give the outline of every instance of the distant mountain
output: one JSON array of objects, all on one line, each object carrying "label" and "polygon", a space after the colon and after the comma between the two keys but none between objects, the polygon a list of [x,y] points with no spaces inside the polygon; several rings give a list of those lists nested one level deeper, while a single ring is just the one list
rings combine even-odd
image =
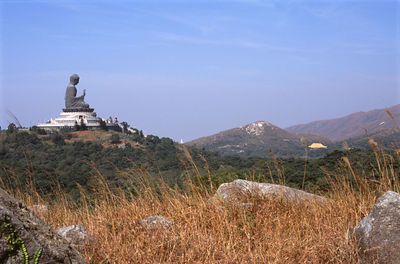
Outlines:
[{"label": "distant mountain", "polygon": [[324,136],[334,141],[338,141],[365,135],[365,131],[372,133],[386,129],[393,128],[399,125],[400,117],[400,104],[393,106],[388,109],[394,117],[394,120],[389,116],[385,109],[379,109],[366,112],[359,112],[348,115],[344,117],[333,119],[309,122],[311,123],[297,125],[286,128],[286,130],[297,133],[310,133]]},{"label": "distant mountain", "polygon": [[[329,146],[331,143],[329,139],[321,136],[302,133],[301,134],[289,132],[267,122],[263,121],[258,121],[253,123],[221,132],[210,136],[200,138],[186,143],[186,145],[193,146],[217,152],[223,155],[237,155],[246,157],[255,156],[265,157],[269,155],[269,149],[272,149],[275,155],[283,157],[305,156],[305,143],[320,142]],[[319,156],[325,154],[326,150],[311,151],[310,155]]]}]

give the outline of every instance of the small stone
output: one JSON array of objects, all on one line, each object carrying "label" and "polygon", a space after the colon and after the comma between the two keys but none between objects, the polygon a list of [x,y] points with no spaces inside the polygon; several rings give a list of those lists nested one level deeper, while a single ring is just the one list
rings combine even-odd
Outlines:
[{"label": "small stone", "polygon": [[143,219],[139,221],[139,224],[143,227],[148,230],[163,229],[165,229],[171,227],[173,222],[172,220],[161,216],[155,215],[157,216],[150,216]]},{"label": "small stone", "polygon": [[43,215],[48,213],[48,208],[47,206],[42,204],[37,204],[39,205],[33,205],[29,207],[28,208],[34,212],[39,215]]},{"label": "small stone", "polygon": [[71,225],[57,230],[57,233],[63,237],[69,242],[73,245],[78,247],[87,245],[94,240],[93,238],[86,230],[82,225]]}]

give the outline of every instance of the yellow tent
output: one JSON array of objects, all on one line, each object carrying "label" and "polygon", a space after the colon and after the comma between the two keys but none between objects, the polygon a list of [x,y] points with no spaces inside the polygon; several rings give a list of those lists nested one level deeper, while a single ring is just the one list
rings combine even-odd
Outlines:
[{"label": "yellow tent", "polygon": [[314,149],[325,149],[328,147],[326,146],[321,143],[311,143],[313,144],[309,145],[309,148]]}]

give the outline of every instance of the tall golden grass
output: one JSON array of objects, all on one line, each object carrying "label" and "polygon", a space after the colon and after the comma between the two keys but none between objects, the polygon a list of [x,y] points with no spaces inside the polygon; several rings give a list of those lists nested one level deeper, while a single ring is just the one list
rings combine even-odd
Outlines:
[{"label": "tall golden grass", "polygon": [[[220,208],[206,201],[215,193],[217,187],[211,184],[211,188],[193,184],[189,175],[187,181],[188,191],[184,193],[169,187],[162,183],[156,187],[151,181],[146,171],[134,169],[123,172],[127,180],[141,178],[142,184],[136,187],[137,196],[127,195],[125,191],[111,192],[101,173],[97,171],[98,185],[95,195],[89,198],[81,187],[82,200],[78,203],[72,202],[59,188],[57,200],[46,201],[38,195],[28,195],[14,190],[13,194],[29,204],[42,203],[49,205],[49,212],[41,215],[47,222],[55,228],[81,223],[96,240],[92,244],[80,250],[90,263],[286,263],[359,263],[358,251],[355,238],[351,231],[371,209],[377,197],[389,190],[400,192],[399,174],[395,169],[400,163],[399,152],[386,153],[371,141],[378,165],[371,171],[355,171],[348,158],[342,158],[341,173],[325,171],[332,189],[323,195],[334,200],[331,205],[289,203],[282,200],[267,199],[255,201],[254,206],[245,210],[233,207]],[[173,226],[167,229],[145,230],[137,221],[150,215],[159,215],[173,219]],[[187,150],[185,164],[188,173],[200,178],[200,173]],[[211,179],[211,172],[206,168]]]}]

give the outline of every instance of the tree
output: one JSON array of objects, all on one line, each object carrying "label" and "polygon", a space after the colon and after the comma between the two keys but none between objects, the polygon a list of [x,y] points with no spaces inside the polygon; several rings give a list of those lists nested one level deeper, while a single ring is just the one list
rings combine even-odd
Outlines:
[{"label": "tree", "polygon": [[6,146],[2,143],[0,143],[0,156],[5,155],[7,152]]},{"label": "tree", "polygon": [[112,136],[110,138],[112,144],[116,144],[120,143],[120,136],[117,134],[112,134]]},{"label": "tree", "polygon": [[9,134],[13,133],[17,131],[17,128],[15,124],[14,123],[10,123],[8,126],[8,128],[7,133]]},{"label": "tree", "polygon": [[130,127],[128,123],[124,121],[125,122],[121,122],[121,124],[123,127],[123,133],[127,134],[131,134],[131,132],[127,129]]},{"label": "tree", "polygon": [[101,120],[100,123],[100,129],[105,130],[103,131],[108,131],[108,128],[105,121],[103,120]]},{"label": "tree", "polygon": [[87,130],[87,127],[82,118],[79,125],[75,120],[75,126],[74,126],[76,131],[80,131]]},{"label": "tree", "polygon": [[55,132],[56,133],[52,133],[51,136],[51,140],[54,144],[59,145],[64,145],[65,143],[64,139],[59,133]]},{"label": "tree", "polygon": [[30,129],[30,131],[36,132],[37,134],[41,135],[45,135],[47,134],[45,130],[36,126],[32,126]]},{"label": "tree", "polygon": [[80,129],[80,125],[76,122],[78,121],[75,121],[75,125],[74,126],[76,131],[79,131]]},{"label": "tree", "polygon": [[83,119],[81,119],[80,126],[80,130],[83,130],[81,131],[86,130],[87,130],[87,128],[86,124],[85,124]]}]

